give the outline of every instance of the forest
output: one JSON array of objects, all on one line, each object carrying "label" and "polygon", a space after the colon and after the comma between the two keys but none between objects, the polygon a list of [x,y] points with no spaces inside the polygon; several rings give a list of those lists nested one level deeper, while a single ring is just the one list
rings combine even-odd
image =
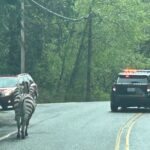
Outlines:
[{"label": "forest", "polygon": [[[110,100],[110,93],[112,85],[120,71],[125,68],[150,69],[150,0],[56,0],[0,0],[0,74],[19,74],[21,71],[21,26],[22,14],[24,21],[24,31],[25,37],[24,41],[25,57],[25,72],[29,73],[37,83],[39,88],[39,103],[55,102],[90,101],[101,101]],[[23,14],[21,7],[22,1],[24,4],[24,9]]]}]

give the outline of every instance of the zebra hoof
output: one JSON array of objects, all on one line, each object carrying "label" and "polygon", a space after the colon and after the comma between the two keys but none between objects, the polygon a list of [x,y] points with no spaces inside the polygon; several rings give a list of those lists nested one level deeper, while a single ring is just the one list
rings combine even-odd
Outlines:
[{"label": "zebra hoof", "polygon": [[23,139],[25,139],[25,134],[22,134],[21,137]]},{"label": "zebra hoof", "polygon": [[25,133],[25,136],[28,136],[28,133]]},{"label": "zebra hoof", "polygon": [[20,137],[19,133],[18,135],[17,133],[17,139],[21,138]]}]

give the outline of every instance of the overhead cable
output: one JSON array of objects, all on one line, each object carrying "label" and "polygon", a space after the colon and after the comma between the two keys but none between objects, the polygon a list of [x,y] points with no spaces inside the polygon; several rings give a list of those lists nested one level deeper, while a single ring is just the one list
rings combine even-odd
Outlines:
[{"label": "overhead cable", "polygon": [[89,14],[85,16],[78,18],[79,19],[71,18],[67,17],[59,14],[53,11],[52,11],[49,9],[43,6],[37,2],[33,0],[31,0],[32,2],[41,8],[54,15],[60,18],[70,21],[80,21],[84,19],[87,19],[89,16]]}]

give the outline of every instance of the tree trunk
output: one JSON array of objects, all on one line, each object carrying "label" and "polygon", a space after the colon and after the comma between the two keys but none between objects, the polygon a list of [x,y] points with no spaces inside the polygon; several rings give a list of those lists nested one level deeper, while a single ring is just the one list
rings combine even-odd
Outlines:
[{"label": "tree trunk", "polygon": [[66,94],[65,98],[67,101],[67,94],[69,90],[71,91],[74,85],[74,80],[75,82],[76,75],[78,71],[78,67],[80,62],[80,60],[82,53],[84,42],[85,37],[88,23],[86,23],[82,36],[81,41],[78,52],[76,58],[76,60],[74,64],[72,72],[70,78],[68,85],[66,89]]}]

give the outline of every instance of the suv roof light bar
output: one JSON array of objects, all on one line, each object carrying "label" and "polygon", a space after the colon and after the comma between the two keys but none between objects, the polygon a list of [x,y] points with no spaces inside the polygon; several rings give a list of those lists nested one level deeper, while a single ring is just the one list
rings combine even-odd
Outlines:
[{"label": "suv roof light bar", "polygon": [[146,72],[150,73],[150,70],[146,69],[124,69],[123,72],[128,72],[132,73],[137,72],[145,72],[146,74]]}]

